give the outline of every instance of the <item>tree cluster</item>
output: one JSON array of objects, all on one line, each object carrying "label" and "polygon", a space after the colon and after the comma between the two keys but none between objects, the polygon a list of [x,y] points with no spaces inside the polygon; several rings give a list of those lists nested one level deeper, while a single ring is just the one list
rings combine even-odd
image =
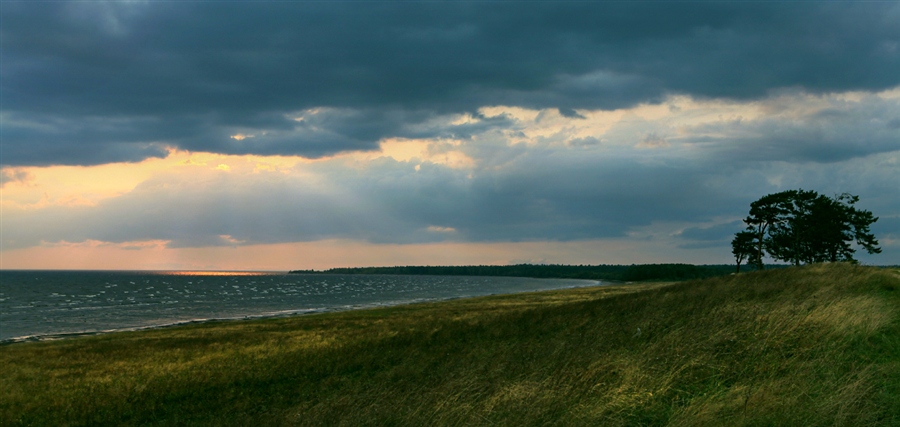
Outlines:
[{"label": "tree cluster", "polygon": [[821,262],[856,261],[852,256],[856,252],[853,243],[863,248],[870,254],[882,252],[869,228],[878,218],[868,211],[854,208],[860,198],[846,193],[830,197],[801,189],[781,192],[764,196],[751,204],[749,215],[744,221],[748,226],[745,230],[737,233],[732,241],[732,249],[739,271],[742,261],[763,270],[763,257],[767,255],[773,259],[796,265]]}]

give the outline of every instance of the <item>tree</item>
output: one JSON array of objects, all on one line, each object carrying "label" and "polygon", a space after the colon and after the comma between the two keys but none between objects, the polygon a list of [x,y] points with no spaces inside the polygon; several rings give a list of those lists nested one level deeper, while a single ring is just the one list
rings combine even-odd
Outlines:
[{"label": "tree", "polygon": [[743,220],[747,225],[746,231],[754,234],[753,242],[756,248],[756,253],[754,256],[755,264],[758,270],[762,270],[764,268],[762,260],[767,239],[766,235],[771,232],[771,227],[776,227],[785,221],[790,212],[791,201],[795,198],[797,192],[793,190],[772,194],[764,196],[751,204],[749,215]]},{"label": "tree", "polygon": [[[870,225],[878,220],[871,212],[854,208],[860,198],[846,193],[830,197],[802,189],[786,191],[765,196],[751,204],[750,214],[744,221],[747,225],[747,230],[738,233],[731,244],[738,263],[745,257],[759,269],[763,269],[762,256],[767,253],[771,258],[797,265],[808,263],[846,261],[855,262],[853,242],[871,254],[882,252],[876,239],[870,231]],[[755,249],[753,258],[749,252],[751,247]]]},{"label": "tree", "polygon": [[756,247],[754,243],[756,235],[755,233],[748,231],[742,231],[737,233],[732,241],[732,252],[735,257],[736,263],[736,273],[740,273],[740,264],[746,259],[748,265],[755,265],[757,269],[761,269],[761,261],[757,255]]}]

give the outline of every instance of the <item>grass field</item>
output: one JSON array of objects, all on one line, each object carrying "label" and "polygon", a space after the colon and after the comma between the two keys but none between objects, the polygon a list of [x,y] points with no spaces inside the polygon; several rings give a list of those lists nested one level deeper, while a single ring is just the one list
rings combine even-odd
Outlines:
[{"label": "grass field", "polygon": [[0,425],[92,426],[97,425],[224,426],[315,425],[605,425],[740,426],[799,425],[900,426],[900,276],[899,271],[832,263],[688,282],[574,289],[265,320],[210,323],[45,342],[11,344],[0,347]]}]

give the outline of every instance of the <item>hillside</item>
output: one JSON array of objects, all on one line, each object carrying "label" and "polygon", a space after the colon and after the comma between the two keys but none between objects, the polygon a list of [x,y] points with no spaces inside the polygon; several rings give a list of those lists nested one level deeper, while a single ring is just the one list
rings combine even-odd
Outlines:
[{"label": "hillside", "polygon": [[223,322],[48,342],[12,344],[0,347],[0,425],[567,425],[674,425],[852,425],[885,426],[900,424],[900,276],[897,271],[841,264],[827,264],[668,284],[650,284],[575,289],[256,321]]}]

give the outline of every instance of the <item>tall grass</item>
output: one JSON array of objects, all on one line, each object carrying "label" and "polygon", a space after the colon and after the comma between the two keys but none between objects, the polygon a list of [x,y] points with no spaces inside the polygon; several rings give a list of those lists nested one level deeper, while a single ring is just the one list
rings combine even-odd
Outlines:
[{"label": "tall grass", "polygon": [[564,290],[258,321],[224,322],[0,347],[0,425],[514,425],[830,425],[900,425],[900,277],[896,271],[832,263],[681,283]]}]

